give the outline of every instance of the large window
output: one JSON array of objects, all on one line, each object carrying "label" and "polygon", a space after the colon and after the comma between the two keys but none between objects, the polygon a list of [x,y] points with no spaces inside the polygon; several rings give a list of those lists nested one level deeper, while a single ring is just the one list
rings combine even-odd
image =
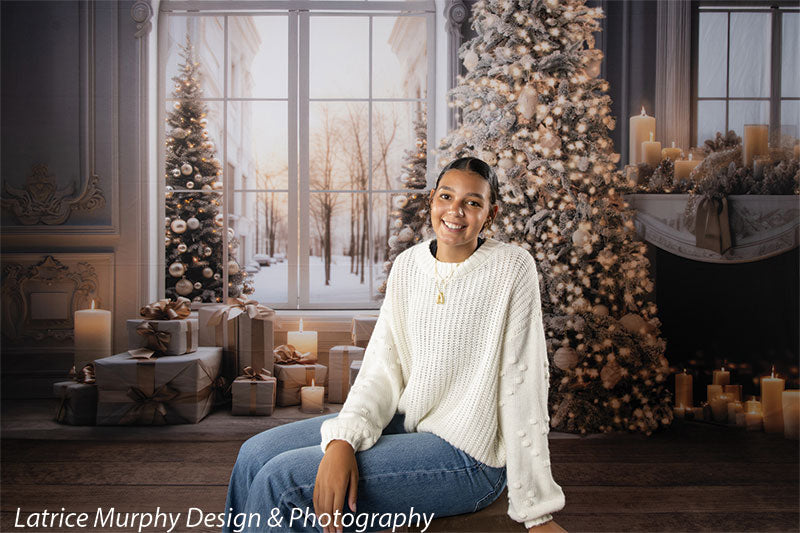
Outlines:
[{"label": "large window", "polygon": [[789,143],[800,136],[800,58],[800,10],[795,2],[747,2],[724,4],[720,2],[700,2],[695,15],[695,63],[693,144],[702,144],[704,140],[714,137],[715,133],[733,130],[741,137],[744,124],[770,124],[771,143]]},{"label": "large window", "polygon": [[[179,45],[191,38],[202,74],[203,101],[208,105],[207,128],[224,170],[222,196],[226,240],[236,239],[235,266],[252,273],[255,299],[276,309],[340,309],[377,308],[383,296],[378,289],[387,277],[388,241],[393,229],[392,196],[406,192],[402,179],[408,152],[418,146],[414,124],[419,117],[434,117],[434,1],[360,2],[317,1],[232,3],[248,11],[209,10],[228,7],[224,2],[204,3],[162,1],[160,24],[162,94],[168,111],[174,103],[170,83],[181,62]],[[430,183],[434,159],[428,154]],[[428,138],[433,136],[433,121],[427,127]]]}]

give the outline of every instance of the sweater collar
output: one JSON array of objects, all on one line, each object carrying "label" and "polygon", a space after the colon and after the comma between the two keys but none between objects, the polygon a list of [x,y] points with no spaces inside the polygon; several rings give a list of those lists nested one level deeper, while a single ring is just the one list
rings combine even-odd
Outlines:
[{"label": "sweater collar", "polygon": [[[455,278],[463,276],[476,268],[485,262],[490,255],[502,245],[502,242],[490,237],[485,240],[455,271],[452,277]],[[423,271],[433,277],[437,274],[435,268],[436,259],[431,253],[430,248],[433,238],[418,244],[416,251],[416,262]]]}]

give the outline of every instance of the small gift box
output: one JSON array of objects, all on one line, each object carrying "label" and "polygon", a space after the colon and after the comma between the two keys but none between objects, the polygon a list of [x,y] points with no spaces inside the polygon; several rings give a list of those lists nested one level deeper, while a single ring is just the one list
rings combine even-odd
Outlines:
[{"label": "small gift box", "polygon": [[328,395],[328,401],[332,403],[344,403],[349,392],[350,384],[350,366],[353,361],[362,360],[364,356],[365,349],[357,346],[343,346],[335,346],[330,349],[329,356]]},{"label": "small gift box", "polygon": [[128,342],[128,347],[132,355],[139,357],[148,357],[154,354],[165,355],[179,355],[196,351],[198,344],[198,324],[196,319],[189,319],[190,310],[190,300],[180,297],[175,301],[164,299],[142,307],[140,311],[142,318],[127,320]]},{"label": "small gift box", "polygon": [[56,422],[72,425],[95,425],[98,393],[95,383],[94,364],[90,363],[85,365],[80,373],[76,373],[74,366],[69,374],[73,375],[73,380],[54,383],[53,387],[54,395],[60,399],[59,406],[56,413]]},{"label": "small gift box", "polygon": [[366,348],[377,321],[378,316],[366,315],[357,315],[353,317],[352,328],[352,344],[359,347]]},{"label": "small gift box", "polygon": [[351,362],[350,366],[349,379],[349,384],[351,388],[353,385],[362,365],[363,360],[355,360]]},{"label": "small gift box", "polygon": [[244,375],[237,377],[232,384],[232,415],[254,415],[267,416],[272,414],[276,402],[277,380],[265,369],[257,373],[249,366],[244,369]]},{"label": "small gift box", "polygon": [[296,351],[292,345],[281,345],[274,350],[275,360],[274,370],[277,381],[277,396],[276,405],[281,406],[289,406],[301,404],[300,391],[301,387],[312,385],[312,380],[318,385],[324,384],[327,376],[327,367],[316,362],[316,357],[311,353],[302,354]]},{"label": "small gift box", "polygon": [[97,425],[151,425],[197,423],[209,413],[214,403],[214,386],[222,361],[222,349],[218,347],[201,347],[192,353],[174,356],[151,358],[134,358],[127,352],[94,361],[98,391]]}]

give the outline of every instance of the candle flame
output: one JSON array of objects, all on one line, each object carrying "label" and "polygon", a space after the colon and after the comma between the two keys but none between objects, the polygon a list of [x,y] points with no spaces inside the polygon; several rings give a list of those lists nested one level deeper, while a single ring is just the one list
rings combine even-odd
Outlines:
[{"label": "candle flame", "polygon": [[672,141],[671,145],[673,149],[674,147],[675,149],[675,141]]},{"label": "candle flame", "polygon": [[641,116],[647,116],[645,110],[644,106],[642,106],[641,112]]},{"label": "candle flame", "polygon": [[683,371],[684,373],[684,375],[687,371],[685,367]]},{"label": "candle flame", "polygon": [[96,308],[95,304],[95,300],[93,299],[92,298],[91,305],[91,309],[95,309]]},{"label": "candle flame", "polygon": [[650,141],[650,142],[654,142],[654,133],[652,132],[649,133]]},{"label": "candle flame", "polygon": [[300,332],[304,331],[303,330],[303,322],[302,318],[300,318],[299,329]]},{"label": "candle flame", "polygon": [[315,385],[315,380],[316,379],[312,378],[312,382],[311,386],[314,387]]},{"label": "candle flame", "polygon": [[693,158],[693,153],[690,152],[688,156],[688,160],[692,160]]},{"label": "candle flame", "polygon": [[773,363],[771,373],[771,377],[774,378],[775,376],[774,365]]}]

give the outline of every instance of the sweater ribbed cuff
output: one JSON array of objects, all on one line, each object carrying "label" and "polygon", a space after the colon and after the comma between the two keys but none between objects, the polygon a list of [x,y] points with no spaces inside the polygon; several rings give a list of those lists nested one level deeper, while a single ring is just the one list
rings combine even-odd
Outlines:
[{"label": "sweater ribbed cuff", "polygon": [[321,428],[321,448],[324,454],[330,441],[335,440],[343,440],[349,443],[353,448],[354,452],[358,450],[364,437],[361,431],[350,428],[344,427],[335,423],[336,419],[332,419],[324,422]]},{"label": "sweater ribbed cuff", "polygon": [[525,520],[525,527],[528,529],[535,526],[543,524],[553,519],[552,514],[548,513],[538,518],[530,520]]}]

